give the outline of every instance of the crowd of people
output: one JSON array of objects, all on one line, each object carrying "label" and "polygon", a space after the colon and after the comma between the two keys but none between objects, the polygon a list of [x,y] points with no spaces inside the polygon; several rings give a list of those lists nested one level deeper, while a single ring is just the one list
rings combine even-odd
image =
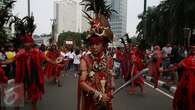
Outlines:
[{"label": "crowd of people", "polygon": [[[33,23],[35,19],[26,17],[22,19],[22,23],[27,27],[21,28],[25,30],[16,30],[21,32],[18,33],[16,38],[22,43],[17,49],[13,44],[10,43],[5,46],[1,45],[0,56],[0,90],[4,87],[1,85],[6,85],[10,83],[10,80],[14,80],[14,87],[22,84],[23,92],[13,89],[13,91],[18,95],[17,100],[14,101],[15,110],[19,110],[21,108],[18,104],[20,101],[23,93],[25,101],[30,101],[32,106],[32,110],[37,110],[37,104],[45,92],[44,83],[45,85],[45,80],[60,87],[62,86],[62,77],[68,73],[78,78],[78,99],[77,106],[78,110],[113,110],[112,105],[113,93],[116,88],[115,78],[122,78],[125,83],[139,75],[139,76],[128,85],[128,93],[133,94],[137,92],[137,88],[139,88],[141,94],[144,94],[144,78],[142,74],[138,74],[145,68],[148,68],[148,74],[153,77],[154,88],[158,88],[158,81],[161,79],[166,81],[171,80],[177,80],[177,89],[174,96],[173,105],[173,110],[195,110],[195,41],[191,40],[192,42],[190,47],[186,48],[179,46],[167,44],[166,46],[162,47],[155,45],[150,48],[152,49],[144,49],[145,46],[143,42],[136,44],[129,41],[126,43],[123,42],[124,46],[115,48],[108,48],[108,43],[113,41],[114,36],[111,30],[108,20],[111,15],[111,10],[109,9],[100,7],[96,10],[94,6],[99,6],[98,3],[102,6],[108,7],[103,0],[102,3],[90,1],[83,1],[86,6],[86,10],[94,13],[94,16],[92,17],[86,13],[86,17],[89,21],[91,27],[87,33],[86,40],[88,44],[88,47],[82,48],[70,48],[65,46],[59,48],[53,41],[48,48],[41,44],[40,48],[36,47],[32,37],[35,27]],[[2,97],[0,97],[0,110],[4,110],[7,108],[2,105]],[[0,96],[6,95],[5,92],[2,90],[0,92]],[[89,8],[90,4],[94,8]]]}]

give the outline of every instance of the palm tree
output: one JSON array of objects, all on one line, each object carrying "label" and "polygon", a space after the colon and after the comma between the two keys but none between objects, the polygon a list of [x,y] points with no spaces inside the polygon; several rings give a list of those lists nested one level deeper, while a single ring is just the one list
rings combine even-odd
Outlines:
[{"label": "palm tree", "polygon": [[5,43],[6,42],[8,38],[6,32],[5,24],[7,24],[10,16],[12,16],[11,12],[10,12],[13,7],[13,5],[15,1],[11,0],[7,2],[4,2],[5,6],[1,8],[0,9],[0,43],[1,45]]}]

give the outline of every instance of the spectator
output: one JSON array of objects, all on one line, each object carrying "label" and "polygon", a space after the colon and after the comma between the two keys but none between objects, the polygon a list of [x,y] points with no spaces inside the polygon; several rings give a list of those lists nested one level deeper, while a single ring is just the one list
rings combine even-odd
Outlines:
[{"label": "spectator", "polygon": [[75,49],[74,60],[73,62],[75,71],[76,71],[75,75],[76,78],[77,74],[76,73],[79,72],[80,60],[81,56],[80,51],[79,49]]}]

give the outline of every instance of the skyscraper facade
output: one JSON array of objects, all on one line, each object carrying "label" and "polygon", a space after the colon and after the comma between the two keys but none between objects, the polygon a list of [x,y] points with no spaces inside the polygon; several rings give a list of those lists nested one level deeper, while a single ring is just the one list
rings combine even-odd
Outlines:
[{"label": "skyscraper facade", "polygon": [[54,18],[56,21],[56,32],[58,36],[60,33],[69,31],[74,32],[86,32],[89,27],[89,25],[87,21],[83,16],[82,10],[83,8],[80,4],[81,0],[64,0],[60,1],[55,1],[54,4]]},{"label": "skyscraper facade", "polygon": [[69,31],[74,32],[78,32],[78,28],[80,28],[76,25],[79,23],[77,16],[78,18],[77,7],[78,9],[77,4],[78,3],[74,0],[61,0],[63,1],[58,1],[54,2],[54,18],[56,21],[56,30],[59,35],[60,33]]},{"label": "skyscraper facade", "polygon": [[113,32],[117,41],[119,39],[126,33],[127,17],[127,0],[107,0],[109,4],[113,5],[112,6],[112,9],[116,10],[119,13],[113,13],[110,20],[110,24]]}]

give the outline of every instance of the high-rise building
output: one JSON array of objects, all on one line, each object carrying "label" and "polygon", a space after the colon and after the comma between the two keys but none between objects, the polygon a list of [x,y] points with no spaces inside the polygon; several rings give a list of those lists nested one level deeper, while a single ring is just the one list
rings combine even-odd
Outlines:
[{"label": "high-rise building", "polygon": [[81,0],[64,0],[60,1],[55,1],[54,4],[54,18],[56,21],[56,30],[57,35],[63,32],[71,31],[72,32],[82,32],[86,31],[89,27],[89,25],[83,16],[82,9],[83,9],[81,5],[80,4]]},{"label": "high-rise building", "polygon": [[116,39],[117,42],[119,38],[120,39],[126,32],[127,16],[127,0],[107,0],[109,4],[113,5],[112,6],[112,9],[116,10],[119,13],[113,13],[111,17],[110,22],[111,27]]},{"label": "high-rise building", "polygon": [[77,26],[78,22],[77,17],[78,17],[77,12],[77,2],[74,0],[64,0],[60,1],[55,1],[54,4],[54,18],[56,21],[56,30],[59,35],[61,32],[65,32],[69,31],[74,32],[78,32],[78,28]]}]

